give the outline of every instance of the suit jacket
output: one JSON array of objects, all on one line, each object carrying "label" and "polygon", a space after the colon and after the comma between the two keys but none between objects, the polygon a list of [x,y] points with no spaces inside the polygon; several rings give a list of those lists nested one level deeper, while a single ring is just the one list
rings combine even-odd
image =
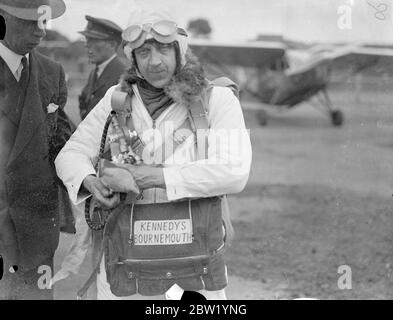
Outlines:
[{"label": "suit jacket", "polygon": [[121,75],[125,71],[126,67],[118,57],[116,56],[106,67],[100,76],[97,80],[89,96],[89,88],[92,84],[95,70],[90,73],[87,84],[83,89],[81,94],[79,97],[79,105],[82,121],[87,115],[94,107],[104,96],[107,90],[118,83]]},{"label": "suit jacket", "polygon": [[[0,56],[0,142],[1,146],[0,155],[0,248],[8,263],[16,264],[23,269],[31,269],[35,268],[52,257],[58,245],[59,237],[59,205],[58,198],[59,186],[54,167],[54,160],[57,154],[71,135],[71,127],[63,110],[67,99],[67,91],[64,72],[60,64],[53,61],[33,50],[30,54],[30,76],[27,88],[24,93],[4,61]],[[12,115],[14,110],[20,103],[22,108],[20,112],[19,123]],[[48,113],[47,106],[52,103],[59,105],[58,109],[54,112]]]}]

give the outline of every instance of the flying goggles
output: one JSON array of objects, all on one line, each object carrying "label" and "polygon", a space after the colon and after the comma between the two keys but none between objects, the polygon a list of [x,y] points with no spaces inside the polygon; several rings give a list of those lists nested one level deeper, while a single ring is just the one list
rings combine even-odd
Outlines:
[{"label": "flying goggles", "polygon": [[132,50],[137,48],[143,45],[149,35],[157,41],[161,43],[170,43],[176,40],[178,34],[185,36],[188,36],[185,30],[177,27],[177,24],[171,21],[166,20],[162,20],[154,23],[149,23],[141,25],[133,25],[129,27],[123,32],[122,36],[125,41],[127,41],[128,46],[130,46]]}]

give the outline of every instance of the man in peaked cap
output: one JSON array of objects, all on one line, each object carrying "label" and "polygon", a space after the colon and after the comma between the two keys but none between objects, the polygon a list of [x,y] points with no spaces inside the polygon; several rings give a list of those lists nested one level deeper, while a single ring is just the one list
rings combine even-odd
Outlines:
[{"label": "man in peaked cap", "polygon": [[6,31],[4,39],[0,41],[0,252],[4,259],[5,271],[4,277],[0,282],[0,299],[53,299],[53,291],[47,288],[42,277],[45,271],[47,278],[53,270],[53,257],[59,241],[59,191],[61,187],[54,171],[54,159],[71,134],[71,127],[63,110],[67,99],[67,92],[64,71],[61,65],[38,53],[34,49],[45,35],[45,25],[48,20],[61,16],[66,8],[63,0],[0,0],[0,14],[5,19]]},{"label": "man in peaked cap", "polygon": [[88,83],[84,88],[79,98],[80,115],[83,120],[91,110],[102,98],[110,87],[118,83],[121,75],[124,71],[126,67],[117,56],[117,51],[122,39],[121,40],[122,29],[110,20],[92,17],[87,15],[86,19],[88,22],[86,29],[80,32],[86,37],[86,45],[90,63],[97,65],[89,75]]}]

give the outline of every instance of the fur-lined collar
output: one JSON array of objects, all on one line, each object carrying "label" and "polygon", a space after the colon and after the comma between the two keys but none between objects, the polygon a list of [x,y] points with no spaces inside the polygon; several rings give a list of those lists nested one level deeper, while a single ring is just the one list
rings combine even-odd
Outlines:
[{"label": "fur-lined collar", "polygon": [[[189,50],[186,54],[186,65],[176,73],[169,84],[164,89],[167,95],[169,96],[177,103],[185,105],[189,105],[197,99],[207,87],[207,81],[205,77],[204,71],[199,61]],[[120,82],[122,91],[132,94],[132,85],[136,83],[137,75],[137,71],[134,62],[131,67],[122,75]]]}]

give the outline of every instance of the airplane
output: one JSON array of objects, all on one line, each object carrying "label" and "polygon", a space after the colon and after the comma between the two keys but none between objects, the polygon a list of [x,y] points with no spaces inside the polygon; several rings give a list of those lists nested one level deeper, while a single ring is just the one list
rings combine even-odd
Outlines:
[{"label": "airplane", "polygon": [[265,41],[253,41],[233,44],[213,42],[205,39],[191,39],[190,44],[193,53],[204,63],[209,78],[226,75],[239,84],[242,93],[248,92],[264,105],[258,109],[258,118],[260,125],[265,126],[269,120],[266,110],[269,106],[280,110],[293,108],[303,102],[315,97],[313,105],[321,108],[329,116],[333,126],[341,126],[344,121],[344,116],[342,111],[333,106],[327,90],[331,77],[332,67],[344,70],[347,77],[356,74],[381,62],[385,63],[393,61],[393,49],[364,47],[356,45],[317,45],[304,49],[289,49],[287,45],[281,42]]}]

